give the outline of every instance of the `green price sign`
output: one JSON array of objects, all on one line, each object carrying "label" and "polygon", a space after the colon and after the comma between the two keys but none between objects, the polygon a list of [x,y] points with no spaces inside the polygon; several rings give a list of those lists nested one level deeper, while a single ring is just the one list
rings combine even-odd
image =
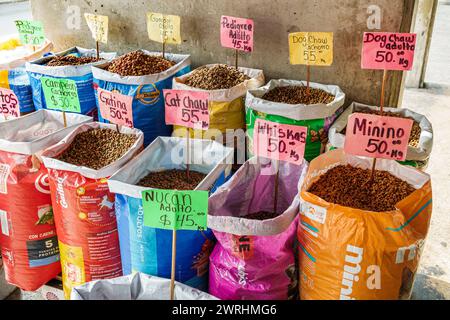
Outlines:
[{"label": "green price sign", "polygon": [[15,21],[16,27],[18,31],[21,43],[26,45],[26,44],[35,46],[43,44],[45,42],[45,38],[43,26],[40,21],[22,20]]},{"label": "green price sign", "polygon": [[42,77],[41,82],[45,98],[46,104],[48,109],[55,110],[79,113],[81,112],[80,102],[79,101],[76,83],[74,80],[53,78],[47,77]]},{"label": "green price sign", "polygon": [[167,190],[153,189],[142,192],[142,196],[144,213],[144,226],[161,229],[172,230],[207,230],[208,191],[187,191]]}]

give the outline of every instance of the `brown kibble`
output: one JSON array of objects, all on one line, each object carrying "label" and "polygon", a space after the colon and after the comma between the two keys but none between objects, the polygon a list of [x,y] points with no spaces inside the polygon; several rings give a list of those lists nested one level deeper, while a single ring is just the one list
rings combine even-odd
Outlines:
[{"label": "brown kibble", "polygon": [[73,66],[78,65],[82,65],[91,63],[99,61],[96,57],[78,57],[69,55],[67,56],[56,56],[51,59],[46,65],[49,66],[64,66],[71,65]]},{"label": "brown kibble", "polygon": [[145,54],[143,51],[137,50],[138,51],[133,51],[119,57],[111,62],[107,69],[109,72],[116,73],[122,76],[141,76],[160,73],[170,68],[176,64],[175,62],[162,58],[162,57]]},{"label": "brown kibble", "polygon": [[307,92],[307,86],[285,86],[283,87],[277,87],[269,91],[263,95],[262,99],[274,102],[290,104],[294,105],[299,104],[303,104],[307,105],[323,103],[324,104],[328,104],[332,102],[335,98],[335,96],[321,89],[309,88],[309,95]]},{"label": "brown kibble", "polygon": [[253,213],[243,217],[243,218],[251,220],[256,220],[261,221],[273,219],[279,216],[281,214],[271,212],[261,211],[262,212]]},{"label": "brown kibble", "polygon": [[347,165],[341,165],[329,170],[319,178],[316,182],[312,184],[308,191],[317,196],[330,203],[336,204],[357,209],[379,212],[395,210],[395,205],[416,190],[406,182],[396,177],[389,172],[376,170],[374,180],[371,182],[371,170],[358,168]]},{"label": "brown kibble", "polygon": [[237,69],[223,64],[219,64],[211,67],[205,66],[199,68],[195,70],[186,78],[185,83],[188,86],[205,90],[213,90],[228,89],[238,85],[251,78],[249,77]]},{"label": "brown kibble", "polygon": [[146,187],[150,188],[174,190],[194,190],[206,176],[206,174],[194,171],[189,171],[189,180],[187,179],[187,175],[186,170],[169,170],[156,172],[152,172],[146,176],[137,183],[138,186]]},{"label": "brown kibble", "polygon": [[83,166],[97,170],[109,165],[123,156],[133,145],[137,139],[135,135],[119,133],[115,130],[97,128],[99,129],[93,129],[77,134],[69,147],[56,159],[78,166]]}]

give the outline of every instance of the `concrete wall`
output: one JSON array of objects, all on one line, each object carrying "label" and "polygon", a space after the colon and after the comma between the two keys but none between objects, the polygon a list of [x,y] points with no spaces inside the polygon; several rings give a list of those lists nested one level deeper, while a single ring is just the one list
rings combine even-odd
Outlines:
[{"label": "concrete wall", "polygon": [[[306,67],[290,65],[288,55],[288,33],[298,31],[333,31],[335,35],[335,46],[334,63],[332,67],[312,67],[311,81],[339,85],[347,93],[348,103],[354,100],[364,103],[377,104],[379,100],[382,72],[361,70],[360,65],[360,56],[362,36],[363,32],[368,30],[367,21],[370,15],[366,9],[371,5],[379,5],[382,13],[381,31],[409,31],[414,4],[414,0],[213,0],[168,0],[164,1],[98,0],[32,0],[33,18],[43,20],[47,36],[54,41],[57,49],[63,49],[75,45],[86,47],[93,47],[93,42],[82,14],[86,12],[108,15],[110,19],[110,33],[108,45],[101,48],[122,53],[139,48],[151,50],[160,50],[160,44],[148,41],[146,30],[146,11],[152,11],[180,15],[182,20],[181,28],[183,43],[178,46],[168,46],[168,52],[186,52],[192,55],[194,66],[210,63],[234,63],[233,51],[220,47],[219,34],[219,21],[221,14],[252,18],[255,22],[255,51],[251,54],[241,54],[240,65],[264,69],[267,78],[306,79]],[[397,104],[403,76],[397,72],[390,72],[387,100],[391,106]]]}]

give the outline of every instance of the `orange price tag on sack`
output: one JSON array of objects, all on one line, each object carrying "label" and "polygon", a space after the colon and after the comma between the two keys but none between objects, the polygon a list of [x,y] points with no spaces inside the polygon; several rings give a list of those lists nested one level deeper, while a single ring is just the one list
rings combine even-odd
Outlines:
[{"label": "orange price tag on sack", "polygon": [[129,127],[133,127],[133,120],[132,107],[133,97],[131,96],[123,95],[117,92],[112,92],[99,88],[97,89],[98,95],[98,99],[100,110],[101,116],[112,123],[120,125],[124,125]]},{"label": "orange price tag on sack", "polygon": [[362,156],[377,158],[381,158],[402,161],[406,160],[408,145],[413,123],[413,120],[401,118],[375,115],[359,113],[354,113],[349,117],[346,132],[346,136],[344,149],[346,153]]},{"label": "orange price tag on sack", "polygon": [[208,130],[209,126],[209,93],[201,91],[179,90],[174,90],[168,89],[163,91],[164,93],[165,109],[165,121],[167,125],[177,125],[194,129]]},{"label": "orange price tag on sack", "polygon": [[17,118],[20,116],[20,112],[19,101],[17,97],[13,91],[9,89],[3,88],[0,87],[0,102],[1,112],[6,119],[13,118]]}]

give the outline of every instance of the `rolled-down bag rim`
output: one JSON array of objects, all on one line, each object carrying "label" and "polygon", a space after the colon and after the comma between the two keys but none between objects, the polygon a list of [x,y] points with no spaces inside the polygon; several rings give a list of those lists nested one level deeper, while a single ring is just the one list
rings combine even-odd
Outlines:
[{"label": "rolled-down bag rim", "polygon": [[13,69],[24,66],[27,62],[32,61],[38,59],[44,55],[46,53],[50,52],[53,48],[53,44],[50,40],[46,39],[45,38],[45,42],[42,45],[37,47],[37,50],[32,53],[32,54],[5,62],[0,63],[0,70],[8,70]]},{"label": "rolled-down bag rim", "polygon": [[269,91],[277,87],[294,86],[306,86],[308,82],[304,81],[279,79],[269,81],[266,85],[260,88],[248,91],[246,97],[246,109],[249,109],[268,114],[281,116],[299,121],[304,120],[324,119],[333,116],[337,111],[345,103],[345,93],[341,90],[339,86],[333,85],[327,85],[311,82],[310,83],[310,87],[316,89],[321,89],[335,96],[334,100],[328,104],[322,104],[324,103],[308,105],[303,104],[291,105],[290,104],[274,102],[262,99],[263,95]]},{"label": "rolled-down bag rim", "polygon": [[78,173],[90,179],[98,179],[110,177],[112,175],[126,163],[135,156],[143,144],[143,134],[140,130],[119,125],[120,133],[137,135],[137,139],[130,149],[121,157],[109,165],[97,170],[83,166],[78,166],[64,162],[54,158],[68,148],[79,133],[98,128],[106,128],[116,131],[116,125],[96,122],[91,123],[83,124],[77,127],[62,140],[58,143],[47,149],[43,152],[42,157],[45,166],[49,169],[63,170]]},{"label": "rolled-down bag rim", "polygon": [[364,169],[372,169],[373,163],[373,158],[356,156],[345,153],[343,149],[335,149],[323,154],[312,161],[319,161],[326,157],[334,157],[338,160],[332,165],[327,166],[326,170],[322,170],[319,175],[312,176],[308,179],[310,175],[308,171],[300,192],[300,196],[301,206],[304,202],[313,203],[318,203],[320,207],[326,208],[328,210],[332,208],[336,211],[343,212],[347,212],[350,208],[351,214],[362,215],[372,214],[375,216],[387,215],[392,216],[402,212],[397,207],[401,202],[406,201],[416,192],[421,192],[420,190],[423,186],[431,181],[430,175],[410,166],[401,165],[398,162],[387,159],[377,159],[376,166],[376,170],[386,171],[398,178],[412,185],[416,190],[411,194],[397,203],[395,210],[380,212],[374,212],[366,210],[351,208],[336,204],[330,203],[315,195],[307,191],[313,182],[317,181],[320,177],[328,171],[337,166],[350,164],[352,166]]},{"label": "rolled-down bag rim", "polygon": [[[165,55],[166,59],[171,60],[176,62],[176,64],[170,68],[160,73],[142,76],[122,76],[118,74],[105,70],[105,69],[111,62],[105,62],[93,66],[92,70],[94,78],[99,80],[111,82],[128,85],[143,85],[156,83],[167,79],[171,77],[184,68],[190,65],[191,63],[190,55],[186,54],[178,54],[166,53]],[[141,49],[141,51],[148,55],[163,55],[159,52],[152,52]]]},{"label": "rolled-down bag rim", "polygon": [[[209,98],[211,101],[222,102],[229,102],[241,97],[245,96],[246,92],[249,90],[258,88],[264,84],[265,79],[264,75],[263,70],[259,69],[255,69],[243,67],[239,67],[238,69],[245,74],[251,78],[245,81],[238,85],[228,89],[208,90],[201,89],[192,87],[184,84],[185,79],[191,75],[196,69],[180,77],[173,78],[173,89],[182,90],[186,90],[206,92],[209,94]],[[219,64],[208,64],[201,67],[206,67],[210,68]]]},{"label": "rolled-down bag rim", "polygon": [[[19,118],[13,119],[0,123],[0,150],[9,152],[18,153],[26,155],[33,155],[53,145],[61,140],[77,126],[84,123],[92,122],[92,117],[80,114],[70,113],[66,114],[67,127],[64,129],[63,120],[63,115],[60,111],[46,110],[42,109],[23,116]],[[57,131],[33,140],[26,139],[26,141],[17,141],[17,133],[25,129],[29,129],[32,124],[50,120],[56,121],[62,126]]]},{"label": "rolled-down bag rim", "polygon": [[[170,296],[170,279],[166,279],[137,272],[137,273],[112,279],[98,280],[92,281],[73,288],[71,294],[71,300],[87,300],[93,294],[96,300],[124,300],[128,299],[135,300],[149,300],[155,298],[151,300],[169,300]],[[174,300],[218,300],[217,298],[209,294],[176,281],[174,287]]]},{"label": "rolled-down bag rim", "polygon": [[[274,236],[282,233],[289,228],[299,212],[300,204],[300,200],[298,194],[307,171],[308,164],[305,160],[302,165],[298,166],[284,162],[279,163],[281,171],[283,166],[294,166],[301,170],[300,177],[297,186],[297,194],[294,198],[290,206],[280,215],[273,219],[261,221],[229,216],[214,216],[213,210],[209,210],[208,217],[208,227],[215,231],[220,232],[243,236]],[[245,176],[251,171],[256,172],[261,171],[263,166],[254,157],[249,160],[232,176],[234,177],[218,188],[210,198],[208,203],[212,204],[216,201],[218,207],[225,199],[220,199],[222,195],[230,192],[240,181],[239,176]]]},{"label": "rolled-down bag rim", "polygon": [[[148,170],[145,164],[150,154],[154,153],[162,145],[167,147],[186,143],[186,138],[170,137],[158,137],[143,151],[136,157],[129,162],[107,180],[111,192],[120,194],[138,199],[142,199],[142,191],[153,189],[152,188],[137,186],[136,183],[142,178],[150,172],[155,172],[167,168],[153,168],[156,170]],[[192,150],[196,141],[201,143],[208,148],[221,148],[224,153],[221,161],[208,168],[204,165],[190,164],[190,170],[197,171],[207,174],[203,181],[199,183],[195,190],[208,190],[215,182],[219,177],[223,170],[232,163],[234,153],[233,149],[224,146],[215,141],[208,139],[190,139],[190,149]],[[173,168],[185,169],[185,163],[178,165],[173,165]],[[202,148],[203,153],[206,150]]]},{"label": "rolled-down bag rim", "polygon": [[[419,147],[408,146],[406,160],[419,161],[426,161],[429,157],[431,153],[433,145],[433,131],[431,122],[423,115],[420,114],[406,108],[393,108],[387,107],[383,109],[388,112],[399,114],[403,116],[410,117],[420,123],[421,133],[419,141]],[[344,148],[345,142],[345,135],[340,132],[347,126],[348,118],[352,113],[363,110],[369,110],[380,111],[379,107],[362,104],[357,102],[353,102],[336,120],[330,128],[329,133],[329,141],[332,146],[338,148]]]},{"label": "rolled-down bag rim", "polygon": [[[75,66],[70,65],[68,66],[47,66],[43,64],[47,62],[52,59],[53,56],[44,57],[37,60],[32,61],[26,63],[26,71],[54,77],[62,78],[71,77],[79,77],[87,75],[92,73],[92,66],[98,65],[104,63],[103,59],[104,60],[110,60],[116,57],[116,52],[100,52],[100,56],[103,60],[87,64]],[[54,55],[59,56],[64,56],[76,52],[80,53],[83,56],[96,57],[96,49],[87,49],[79,47],[73,47],[66,50],[59,52]]]}]

